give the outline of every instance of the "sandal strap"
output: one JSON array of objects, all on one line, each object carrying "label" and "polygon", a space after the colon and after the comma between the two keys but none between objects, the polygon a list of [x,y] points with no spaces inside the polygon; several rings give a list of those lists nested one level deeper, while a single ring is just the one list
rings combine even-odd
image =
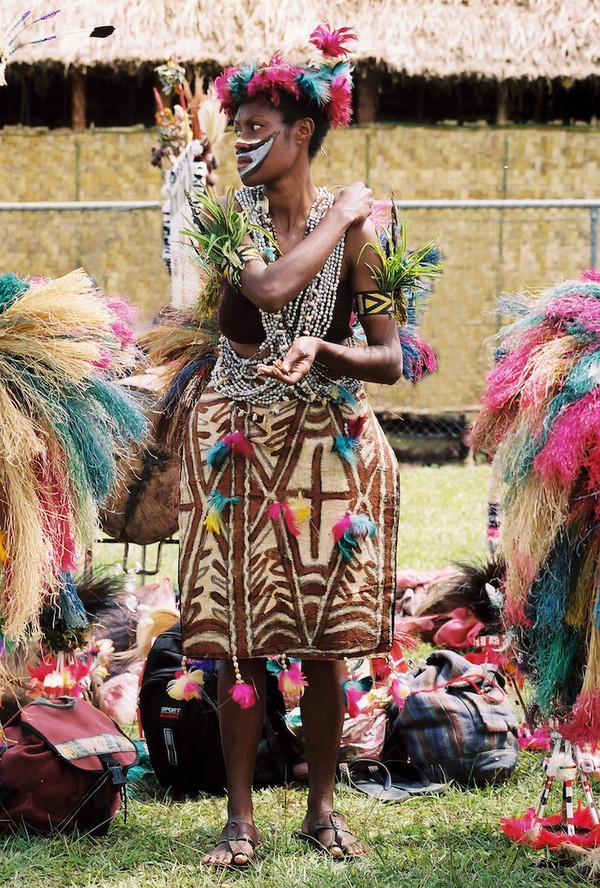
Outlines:
[{"label": "sandal strap", "polygon": [[252,830],[257,834],[256,826],[246,821],[238,821],[232,820],[227,822],[224,829],[218,844],[229,844],[232,842],[247,842],[254,849],[260,840],[252,838],[248,831]]},{"label": "sandal strap", "polygon": [[333,811],[318,815],[310,822],[308,829],[309,834],[318,839],[317,833],[323,830],[330,830],[334,832],[334,841],[330,844],[337,844],[337,837],[339,833],[344,833],[353,836],[343,815],[339,812],[332,810]]}]

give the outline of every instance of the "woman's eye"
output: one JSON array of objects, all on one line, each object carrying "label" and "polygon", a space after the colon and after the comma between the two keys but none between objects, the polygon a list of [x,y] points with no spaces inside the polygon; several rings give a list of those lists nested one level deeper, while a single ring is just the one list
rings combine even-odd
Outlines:
[{"label": "woman's eye", "polygon": [[251,129],[252,127],[252,131],[256,131],[261,128],[261,124],[257,123],[253,123]]}]

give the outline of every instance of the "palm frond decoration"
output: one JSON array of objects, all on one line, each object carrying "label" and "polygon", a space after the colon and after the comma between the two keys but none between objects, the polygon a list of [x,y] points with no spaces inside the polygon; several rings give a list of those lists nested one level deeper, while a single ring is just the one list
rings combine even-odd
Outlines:
[{"label": "palm frond decoration", "polygon": [[407,227],[405,222],[400,226],[392,220],[391,228],[383,228],[376,243],[368,245],[373,249],[380,261],[380,265],[368,265],[379,290],[393,296],[395,316],[399,324],[406,325],[408,318],[407,300],[410,296],[418,301],[419,295],[424,296],[430,291],[426,281],[440,276],[443,269],[440,252],[437,247],[437,235],[415,249],[408,249],[407,240]]},{"label": "palm frond decoration", "polygon": [[206,276],[204,288],[198,299],[197,316],[201,320],[211,316],[217,309],[223,275],[234,287],[239,287],[241,273],[248,260],[263,258],[249,239],[253,231],[260,231],[275,247],[275,242],[271,234],[256,223],[251,221],[249,210],[237,209],[235,205],[235,193],[233,188],[227,192],[224,204],[212,190],[189,189],[188,197],[193,216],[193,224],[180,233],[190,238],[200,265]]}]

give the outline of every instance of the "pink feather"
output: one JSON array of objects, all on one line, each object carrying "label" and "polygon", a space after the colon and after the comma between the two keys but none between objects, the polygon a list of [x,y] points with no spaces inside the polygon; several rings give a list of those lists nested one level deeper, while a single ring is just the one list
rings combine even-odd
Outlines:
[{"label": "pink feather", "polygon": [[353,687],[346,687],[345,691],[346,705],[346,709],[350,717],[353,718],[361,714],[362,711],[359,702],[363,696],[364,693]]},{"label": "pink feather", "polygon": [[253,457],[253,446],[244,433],[240,431],[237,431],[227,435],[223,439],[223,441],[229,450],[235,454],[247,458]]},{"label": "pink feather", "polygon": [[254,705],[255,701],[255,695],[253,687],[247,683],[243,682],[236,682],[229,691],[232,698],[242,709],[247,709]]},{"label": "pink feather", "polygon": [[292,662],[287,669],[283,669],[278,675],[278,685],[281,692],[285,695],[292,697],[298,696],[308,684],[306,679],[301,670],[300,664],[296,662]]},{"label": "pink feather", "polygon": [[358,440],[360,438],[366,422],[366,417],[364,414],[360,414],[348,420],[348,437]]},{"label": "pink feather", "polygon": [[333,526],[332,531],[335,542],[338,542],[344,535],[352,525],[352,515],[346,514]]},{"label": "pink feather", "polygon": [[398,708],[402,708],[404,704],[407,693],[407,685],[398,677],[394,677],[390,684],[389,690],[392,697]]}]

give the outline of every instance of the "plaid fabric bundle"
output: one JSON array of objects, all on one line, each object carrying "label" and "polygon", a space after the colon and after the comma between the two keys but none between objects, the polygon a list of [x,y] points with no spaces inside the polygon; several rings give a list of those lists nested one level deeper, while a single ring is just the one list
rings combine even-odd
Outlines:
[{"label": "plaid fabric bundle", "polygon": [[432,780],[454,779],[459,783],[478,785],[501,781],[511,774],[517,762],[518,750],[517,731],[519,722],[504,689],[504,679],[489,665],[474,665],[454,651],[435,651],[428,658],[424,666],[416,668],[405,677],[411,689],[393,724],[385,754],[385,758],[406,758],[423,769]]}]

